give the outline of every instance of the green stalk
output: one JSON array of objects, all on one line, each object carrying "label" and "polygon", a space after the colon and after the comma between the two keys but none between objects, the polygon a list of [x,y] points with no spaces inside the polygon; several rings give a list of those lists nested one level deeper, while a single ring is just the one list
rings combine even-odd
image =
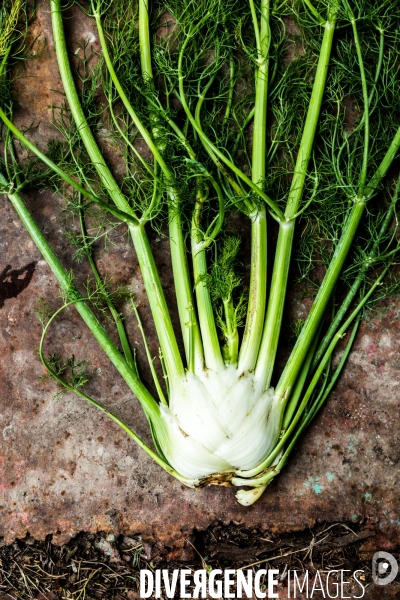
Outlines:
[{"label": "green stalk", "polygon": [[155,462],[171,475],[189,487],[195,487],[197,482],[183,477],[155,452],[130,428],[118,417],[99,403],[87,395],[82,390],[71,385],[60,377],[58,373],[54,370],[44,356],[44,340],[51,324],[64,309],[70,306],[75,306],[80,305],[87,299],[83,298],[69,302],[61,307],[53,314],[44,327],[39,346],[39,355],[42,362],[54,379],[60,383],[63,387],[79,396],[105,414],[125,431]]},{"label": "green stalk", "polygon": [[245,329],[240,350],[238,368],[240,372],[251,371],[255,368],[262,338],[264,320],[267,294],[267,226],[266,209],[263,207],[258,210],[256,215],[252,217],[251,232],[251,249],[250,278],[249,295]]},{"label": "green stalk", "polygon": [[[252,228],[251,259],[249,297],[244,335],[240,351],[239,366],[239,372],[252,371],[255,367],[261,343],[265,314],[267,291],[267,237],[266,210],[264,206],[258,210],[256,215],[252,215]],[[255,91],[254,122],[252,148],[252,181],[263,189],[266,172],[266,132],[270,37],[269,18],[270,0],[261,0],[261,25],[259,29],[253,1],[250,0],[250,4],[254,26],[257,45],[257,55],[255,81]]]},{"label": "green stalk", "polygon": [[362,49],[358,34],[356,22],[354,15],[347,1],[348,0],[344,0],[344,3],[349,14],[350,20],[352,26],[359,66],[361,79],[364,107],[363,119],[364,135],[364,142],[362,166],[359,178],[359,193],[362,194],[366,183],[369,155],[369,140],[370,136],[369,125],[369,97],[366,78],[362,53]]},{"label": "green stalk", "polygon": [[232,155],[233,156],[236,154],[239,143],[241,140],[243,145],[242,149],[250,165],[248,157],[245,138],[244,133],[246,129],[252,120],[254,116],[254,106],[253,106],[246,118],[243,124],[240,124],[235,115],[235,120],[238,128],[238,132],[233,146]]},{"label": "green stalk", "polygon": [[206,366],[216,372],[220,372],[224,368],[215,320],[209,289],[205,278],[207,274],[207,267],[205,251],[204,247],[196,242],[198,236],[197,229],[193,224],[191,237],[192,243],[192,250],[193,272],[201,335],[203,343],[205,362]]},{"label": "green stalk", "polygon": [[359,273],[350,288],[345,298],[341,304],[339,309],[331,323],[319,346],[314,358],[311,368],[312,373],[317,367],[334,335],[357,294],[364,280],[367,269],[363,266],[362,266]]},{"label": "green stalk", "polygon": [[329,395],[339,377],[352,348],[361,320],[361,314],[360,312],[354,325],[344,352],[335,371],[328,384],[319,395],[316,402],[314,402],[312,406],[308,411],[305,420],[306,421],[305,426],[307,426],[315,416]]},{"label": "green stalk", "polygon": [[339,309],[322,340],[315,355],[311,368],[311,372],[314,371],[326,350],[333,336],[351,305],[365,278],[365,275],[370,268],[374,266],[376,255],[383,237],[386,233],[392,221],[395,208],[398,196],[400,180],[399,180],[392,200],[378,235],[374,242],[370,251],[369,250],[357,276],[349,290]]},{"label": "green stalk", "polygon": [[[6,193],[10,201],[36,246],[49,266],[70,302],[74,305],[87,326],[101,347],[139,401],[149,421],[160,419],[158,405],[150,393],[139,379],[136,371],[132,370],[124,358],[120,353],[92,312],[71,280],[69,274],[64,268],[50,247],[31,215],[18,192]],[[76,393],[108,416],[114,421],[160,466],[171,475],[186,485],[194,487],[196,482],[182,476],[150,448],[120,419],[97,402],[78,389],[72,387],[60,380],[60,384]],[[11,186],[0,172],[0,184],[5,190]],[[58,381],[59,378],[53,373]]]},{"label": "green stalk", "polygon": [[[199,137],[204,148],[214,163],[231,187],[233,191],[241,200],[248,211],[250,212],[254,210],[254,203],[246,198],[243,189],[228,171],[213,149],[212,144],[208,142],[208,138],[204,135]],[[215,74],[209,81],[202,92],[199,91],[198,101],[196,105],[194,120],[199,131],[203,132],[201,121],[201,109],[205,99],[208,88],[210,87],[215,77]]]},{"label": "green stalk", "polygon": [[369,182],[366,186],[364,191],[364,195],[367,201],[368,201],[374,196],[378,189],[383,179],[386,175],[390,167],[397,155],[400,148],[400,126],[399,126],[388,150],[374,174]]},{"label": "green stalk", "polygon": [[138,24],[139,28],[140,58],[143,79],[145,83],[149,83],[153,86],[153,76],[151,56],[150,49],[151,47],[149,31],[148,2],[148,0],[139,0],[139,20]]},{"label": "green stalk", "polygon": [[132,309],[134,312],[137,321],[138,327],[141,333],[144,346],[148,362],[152,375],[154,383],[156,387],[160,402],[166,405],[169,405],[165,397],[157,374],[154,365],[154,360],[151,354],[150,350],[144,330],[141,319],[139,313],[135,304],[132,299]]},{"label": "green stalk", "polygon": [[[59,69],[68,103],[78,131],[81,137],[89,156],[110,196],[119,209],[129,213],[131,210],[129,204],[119,188],[106,164],[87,122],[81,106],[74,82],[68,57],[62,18],[60,0],[51,0],[51,13],[54,39]],[[169,313],[147,236],[143,226],[129,226],[130,232],[137,254],[155,325],[170,381],[184,377],[184,369],[177,344]]]},{"label": "green stalk", "polygon": [[[205,186],[200,177],[197,177],[197,186],[196,203],[193,213],[191,229],[191,246],[192,254],[193,274],[199,319],[201,336],[204,350],[205,363],[208,368],[218,372],[224,365],[221,352],[210,293],[206,279],[208,271],[207,267],[206,250],[210,243],[212,238],[207,239],[208,229],[204,235],[201,228],[202,211],[208,196],[208,190]],[[224,208],[222,194],[217,183],[213,182],[215,188],[218,194],[220,209],[218,216],[219,223],[215,224],[217,233],[223,224]],[[212,231],[211,236],[215,237]]]},{"label": "green stalk", "polygon": [[[232,478],[232,484],[238,486],[248,485],[257,487],[266,485],[271,480],[278,474],[286,463],[294,444],[301,432],[309,421],[306,415],[303,423],[297,429],[296,426],[302,416],[324,370],[329,361],[338,342],[342,339],[351,323],[356,319],[365,305],[376,289],[381,283],[388,270],[388,266],[379,276],[374,283],[342,326],[336,333],[327,350],[320,364],[309,385],[301,403],[292,422],[277,446],[282,447],[294,430],[294,437],[285,451],[277,466],[270,470],[265,474],[252,479],[238,478]],[[322,404],[322,398],[324,401],[334,384],[343,366],[352,345],[350,345],[340,363],[333,377],[333,383],[328,386],[321,399],[318,400],[318,409]],[[256,469],[260,472],[270,465],[272,461],[270,456]],[[354,340],[357,327],[356,323],[353,333],[350,337],[350,344],[352,344]],[[275,448],[272,454],[276,455],[277,448]],[[246,472],[241,472],[241,474],[246,474]],[[317,409],[315,406],[315,410],[314,415]]]},{"label": "green stalk", "polygon": [[[187,363],[191,362],[189,357],[192,353],[195,369],[203,369],[203,349],[195,311],[187,258],[187,251],[182,229],[182,222],[180,212],[181,199],[179,193],[170,186],[170,196],[172,204],[169,208],[169,228],[171,260],[179,313]],[[139,29],[140,59],[143,81],[153,86],[153,77],[149,25],[148,0],[139,0]],[[167,180],[172,184],[173,176],[165,164],[165,168],[159,163]],[[157,146],[157,116],[153,115],[153,135]]]},{"label": "green stalk", "polygon": [[[275,218],[283,219],[284,215],[276,203],[266,194],[250,179],[230,160],[219,150],[204,133],[200,125],[193,115],[187,102],[184,90],[183,58],[187,45],[189,41],[189,37],[187,36],[180,50],[178,62],[179,98],[181,102],[188,119],[199,137],[206,150],[214,157],[229,168],[236,176],[249,186],[251,190],[261,197],[266,204],[270,209]],[[216,163],[219,168],[218,162]]]},{"label": "green stalk", "polygon": [[296,409],[308,377],[310,372],[312,373],[312,368],[311,368],[314,355],[318,340],[318,334],[314,339],[311,347],[299,376],[296,382],[289,400],[285,408],[285,411],[282,423],[282,430],[286,431],[290,424]]},{"label": "green stalk", "polygon": [[226,341],[225,346],[228,359],[228,364],[236,364],[238,361],[239,337],[237,322],[236,313],[232,298],[230,297],[229,299],[223,300],[224,313],[226,326],[226,331],[225,335]]},{"label": "green stalk", "polygon": [[[142,405],[147,415],[152,418],[157,416],[159,411],[157,404],[145,387],[140,381],[136,373],[129,366],[85,302],[83,302],[80,293],[71,281],[70,277],[50,247],[25,205],[19,193],[15,192],[9,192],[8,197],[28,232],[57,279],[63,290],[71,302],[76,302],[76,308],[99,344],[138,399]],[[0,185],[4,188],[9,187],[8,182],[0,172]]]},{"label": "green stalk", "polygon": [[365,186],[363,199],[356,197],[355,202],[343,230],[341,238],[337,246],[333,257],[308,317],[282,374],[275,392],[284,400],[288,398],[303,363],[308,353],[310,345],[325,311],[327,304],[339,277],[365,209],[366,203],[374,194],[397,154],[400,147],[400,127],[399,127],[385,156],[369,183]]},{"label": "green stalk", "polygon": [[[191,231],[191,249],[195,289],[202,341],[204,349],[206,366],[216,372],[221,371],[224,367],[212,303],[210,292],[206,279],[208,271],[207,266],[206,249],[210,244],[212,238],[207,238],[213,223],[208,228],[204,235],[201,230],[202,210],[208,198],[209,190],[205,188],[200,175],[197,180],[198,184],[195,207],[193,213]],[[225,212],[224,199],[217,182],[210,178],[219,200],[219,211],[215,231],[218,233],[222,226]],[[214,74],[209,80],[201,93],[200,88],[195,113],[196,122],[200,122],[201,109],[207,93],[214,79]],[[208,174],[205,169],[201,167],[200,171]],[[211,236],[215,239],[215,235],[211,231]]]},{"label": "green stalk", "polygon": [[305,3],[316,19],[322,26],[323,24],[324,26],[325,22],[323,18],[318,11],[309,0],[304,0]]},{"label": "green stalk", "polygon": [[101,278],[94,259],[91,246],[87,242],[86,228],[84,220],[83,210],[79,206],[79,220],[82,234],[85,253],[93,273],[96,282],[99,289],[102,293],[108,308],[113,318],[116,325],[120,341],[126,361],[132,370],[136,372],[136,362],[131,349],[124,325],[122,316],[115,307],[107,291]]},{"label": "green stalk", "polygon": [[[192,291],[187,262],[186,249],[182,233],[182,226],[178,208],[179,204],[179,195],[172,185],[173,176],[165,162],[157,145],[141,122],[128,99],[115,72],[109,53],[100,15],[96,12],[94,16],[104,57],[109,74],[120,97],[133,122],[137,128],[160,166],[166,180],[168,194],[172,205],[169,210],[170,218],[169,228],[170,238],[170,249],[178,309],[187,362],[189,358],[189,330],[187,326],[189,307],[193,305]],[[149,56],[149,49],[143,44],[150,39],[146,35],[141,45],[141,60],[143,56],[146,78],[152,80],[151,60]],[[199,369],[202,364],[203,356],[200,337],[196,327],[193,327],[193,332],[195,348],[195,362]],[[147,16],[147,4],[142,2],[140,6],[142,20],[144,12]],[[164,358],[168,368],[170,357],[166,352],[166,348],[162,348]],[[148,18],[141,27],[142,32],[148,22]],[[177,363],[182,363],[180,357]]]},{"label": "green stalk", "polygon": [[320,322],[325,313],[326,307],[335,287],[350,249],[366,206],[365,201],[358,200],[353,207],[344,227],[341,238],[337,246],[319,291],[306,321],[290,357],[280,378],[276,391],[285,401],[289,396],[300,368],[308,353],[309,348]]},{"label": "green stalk", "polygon": [[280,222],[280,226],[276,251],[267,313],[256,370],[256,376],[261,381],[264,388],[268,388],[270,385],[279,339],[286,294],[295,224],[295,216],[299,210],[299,205],[302,197],[317,126],[325,87],[333,40],[338,7],[336,0],[328,14],[328,18],[324,26],[324,34],[311,97],[296,163],[285,214],[285,220]]},{"label": "green stalk", "polygon": [[[10,182],[13,178],[11,172],[8,154],[10,154],[11,160],[14,168],[17,164],[17,160],[12,136],[11,132],[8,128],[7,130],[4,144],[5,148],[4,157],[5,169]],[[17,184],[17,190],[19,191],[23,186],[20,175],[15,168],[14,177]]]},{"label": "green stalk", "polygon": [[232,52],[230,52],[229,65],[229,85],[228,98],[226,107],[223,119],[223,124],[225,125],[227,124],[231,114],[233,104],[235,85],[235,65],[234,58]]},{"label": "green stalk", "polygon": [[132,209],[129,208],[129,213],[119,209],[102,201],[96,196],[80,185],[75,179],[71,177],[55,164],[19,131],[16,127],[8,118],[0,107],[0,117],[9,130],[22,144],[36,155],[40,160],[80,194],[86,198],[91,202],[97,205],[114,215],[121,221],[129,225],[137,226],[139,222]]},{"label": "green stalk", "polygon": [[[220,187],[207,170],[197,163],[196,167],[200,174],[197,180],[197,186],[196,201],[191,224],[191,248],[196,298],[202,339],[207,366],[214,370],[223,367],[222,355],[217,332],[214,313],[209,289],[206,279],[208,272],[207,267],[206,250],[213,242],[223,227],[225,211],[225,200]],[[209,180],[218,198],[218,212],[205,231],[202,230],[202,211],[210,193],[208,182]],[[207,183],[203,182],[205,176]]]},{"label": "green stalk", "polygon": [[[365,115],[369,117],[372,113],[371,108],[376,91],[377,85],[381,74],[383,62],[385,45],[385,38],[383,30],[379,29],[380,37],[379,52],[379,56],[377,64],[373,83],[371,91],[368,97],[368,101],[369,111],[364,111],[364,112],[358,124],[348,135],[337,153],[336,161],[333,154],[333,159],[335,171],[337,173],[336,163],[339,164],[340,156],[344,148],[348,146],[349,139],[359,132],[364,125]],[[364,80],[362,81],[364,105],[366,101],[365,88],[366,83],[365,72],[364,74]],[[354,148],[352,154],[352,158],[354,158],[356,148]],[[349,161],[349,172],[352,165],[352,161]],[[364,73],[364,66],[362,61],[362,69]],[[340,109],[340,105],[338,102],[338,112]],[[334,143],[331,150],[334,151]],[[358,41],[358,47],[360,47],[360,43]],[[340,182],[344,183],[343,178]],[[377,99],[374,104],[376,106]],[[368,129],[369,131],[369,124]]]},{"label": "green stalk", "polygon": [[235,475],[248,478],[256,476],[270,466],[282,452],[287,440],[296,425],[292,423],[293,414],[296,410],[296,423],[300,416],[298,412],[303,404],[297,407],[297,404],[300,398],[309,373],[310,366],[312,358],[312,350],[304,364],[298,378],[290,400],[282,417],[281,434],[280,438],[276,446],[264,460],[261,464],[251,469],[244,471],[237,470]]},{"label": "green stalk", "polygon": [[[196,201],[191,224],[191,248],[194,282],[201,336],[204,350],[205,363],[207,367],[217,372],[223,368],[224,364],[222,358],[209,287],[206,280],[208,272],[207,268],[206,249],[210,242],[206,238],[208,231],[204,235],[201,229],[202,211],[205,202],[207,202],[209,189],[206,188],[199,175],[197,179],[197,186]],[[219,226],[217,223],[217,232],[222,225],[219,213]],[[223,202],[221,191],[219,191],[219,203]],[[224,207],[222,203],[222,221],[223,222]],[[219,190],[219,185],[215,190]]]}]

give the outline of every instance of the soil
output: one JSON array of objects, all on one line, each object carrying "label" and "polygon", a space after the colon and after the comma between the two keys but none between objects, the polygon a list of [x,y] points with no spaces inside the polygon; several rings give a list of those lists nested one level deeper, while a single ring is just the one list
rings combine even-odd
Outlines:
[{"label": "soil", "polygon": [[[347,569],[342,598],[400,599],[400,581],[384,587],[372,583],[371,559],[376,541],[374,531],[364,527],[351,528],[342,524],[319,527],[294,534],[278,535],[220,523],[204,531],[195,532],[187,542],[181,561],[165,561],[149,543],[139,537],[119,536],[116,540],[113,535],[81,533],[63,546],[55,545],[49,535],[45,541],[36,541],[29,536],[0,549],[0,600],[23,599],[47,600],[108,598],[118,600],[139,598],[139,585],[140,569],[168,569],[169,574],[175,569],[199,570],[225,569],[279,569],[278,598],[288,598],[288,574],[295,570],[300,581],[308,570],[309,580],[309,597],[317,599],[327,597],[322,590],[311,592],[318,572],[324,582],[328,571],[338,569]],[[356,576],[365,588],[365,594],[352,576],[356,570],[361,570]],[[330,589],[331,597],[335,597],[333,587],[335,580],[333,576]],[[390,550],[399,559],[399,548]]]}]

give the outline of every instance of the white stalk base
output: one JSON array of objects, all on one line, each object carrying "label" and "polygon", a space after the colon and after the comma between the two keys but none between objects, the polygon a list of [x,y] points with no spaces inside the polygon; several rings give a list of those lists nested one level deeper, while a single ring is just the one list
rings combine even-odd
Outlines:
[{"label": "white stalk base", "polygon": [[247,372],[238,376],[237,367],[231,364],[218,373],[208,369],[197,375],[188,372],[185,378],[172,387],[169,407],[160,404],[160,418],[154,425],[159,445],[169,463],[177,472],[186,477],[199,479],[218,473],[231,472],[250,469],[260,464],[276,445],[280,433],[281,413],[279,400],[274,394],[274,390],[263,391],[253,373]]}]

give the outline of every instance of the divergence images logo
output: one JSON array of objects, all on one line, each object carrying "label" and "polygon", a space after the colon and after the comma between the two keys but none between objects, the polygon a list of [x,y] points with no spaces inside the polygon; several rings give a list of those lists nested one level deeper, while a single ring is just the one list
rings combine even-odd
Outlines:
[{"label": "divergence images logo", "polygon": [[389,553],[384,551],[380,551],[375,553],[372,559],[372,578],[375,584],[380,585],[386,585],[392,583],[398,574],[398,564],[395,558]]}]

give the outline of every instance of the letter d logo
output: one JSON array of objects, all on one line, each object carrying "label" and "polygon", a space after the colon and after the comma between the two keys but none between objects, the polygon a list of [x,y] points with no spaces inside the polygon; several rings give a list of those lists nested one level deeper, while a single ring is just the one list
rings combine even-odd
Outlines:
[{"label": "letter d logo", "polygon": [[398,573],[398,564],[395,558],[389,553],[384,551],[380,551],[375,553],[372,559],[372,578],[375,584],[380,585],[387,585],[393,582]]}]

